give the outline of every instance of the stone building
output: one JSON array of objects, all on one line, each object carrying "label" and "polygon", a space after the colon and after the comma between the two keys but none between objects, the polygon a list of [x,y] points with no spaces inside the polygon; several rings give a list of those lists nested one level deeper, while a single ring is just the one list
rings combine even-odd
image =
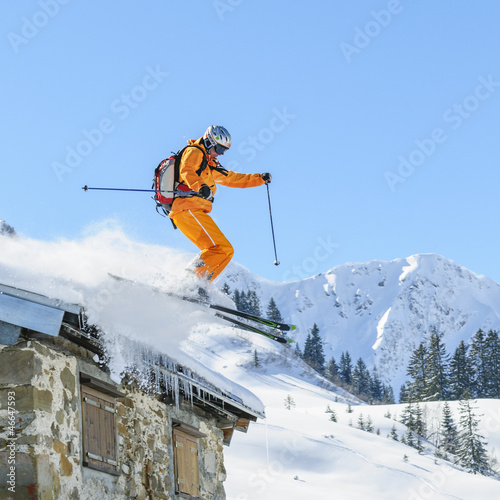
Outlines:
[{"label": "stone building", "polygon": [[85,326],[82,307],[0,284],[0,498],[27,499],[159,499],[196,498],[215,500],[225,498],[223,483],[226,477],[223,456],[223,445],[229,445],[234,430],[246,431],[250,423],[263,416],[263,409],[256,398],[243,398],[217,386],[217,376],[212,381],[199,375],[191,366],[181,366],[163,354],[148,355],[141,366],[122,374],[120,385],[115,382],[106,369],[98,335]]}]

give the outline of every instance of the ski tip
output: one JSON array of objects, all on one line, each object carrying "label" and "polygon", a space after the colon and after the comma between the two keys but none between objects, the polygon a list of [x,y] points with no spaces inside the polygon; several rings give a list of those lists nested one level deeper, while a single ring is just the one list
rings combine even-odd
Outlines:
[{"label": "ski tip", "polygon": [[292,330],[296,330],[297,326],[296,328],[296,325],[290,325],[290,329]]}]

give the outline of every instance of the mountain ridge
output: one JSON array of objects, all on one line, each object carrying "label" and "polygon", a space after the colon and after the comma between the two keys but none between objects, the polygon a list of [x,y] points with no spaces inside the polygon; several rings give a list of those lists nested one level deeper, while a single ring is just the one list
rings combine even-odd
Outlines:
[{"label": "mountain ridge", "polygon": [[242,266],[233,264],[221,281],[227,283],[231,289],[255,290],[264,308],[272,296],[285,319],[298,325],[296,340],[302,348],[309,329],[316,323],[323,339],[327,361],[333,356],[338,363],[342,351],[348,351],[354,363],[360,356],[370,368],[376,367],[386,383],[390,383],[396,391],[406,379],[406,369],[411,352],[434,332],[441,333],[448,352],[452,354],[462,339],[466,342],[480,329],[500,329],[500,286],[492,279],[475,273],[438,254],[426,253],[388,261],[348,262],[300,281],[277,283],[254,275]]}]

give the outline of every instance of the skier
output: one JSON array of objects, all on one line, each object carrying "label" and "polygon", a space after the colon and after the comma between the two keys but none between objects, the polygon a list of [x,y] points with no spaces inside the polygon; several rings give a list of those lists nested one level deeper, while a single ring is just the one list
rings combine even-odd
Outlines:
[{"label": "skier", "polygon": [[213,201],[216,190],[216,184],[241,188],[254,187],[270,183],[272,178],[270,173],[256,174],[243,174],[227,170],[220,165],[217,158],[225,153],[231,146],[231,137],[229,133],[223,126],[210,125],[202,137],[196,140],[189,140],[188,144],[198,147],[189,147],[184,150],[179,166],[179,182],[198,194],[188,197],[179,197],[174,199],[169,216],[177,228],[202,251],[193,263],[193,270],[200,279],[213,280],[220,274],[230,261],[234,253],[232,246],[210,216]]}]

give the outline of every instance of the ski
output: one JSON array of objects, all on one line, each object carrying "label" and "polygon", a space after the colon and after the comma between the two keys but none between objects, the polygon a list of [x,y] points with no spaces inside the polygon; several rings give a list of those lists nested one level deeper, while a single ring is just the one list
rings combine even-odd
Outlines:
[{"label": "ski", "polygon": [[242,329],[250,331],[264,336],[280,343],[293,343],[292,339],[287,338],[283,336],[274,334],[247,324],[236,319],[216,312],[216,316],[229,322]]},{"label": "ski", "polygon": [[[293,341],[280,334],[284,331],[288,331],[296,329],[295,325],[281,322],[277,322],[231,308],[217,304],[213,304],[203,299],[189,296],[174,292],[169,291],[112,274],[108,273],[109,276],[118,281],[127,282],[133,285],[140,285],[147,286],[161,293],[171,297],[189,302],[217,311],[216,316],[242,328],[267,337],[281,343],[290,343]],[[226,315],[226,314],[257,323],[279,331],[279,333],[272,333],[241,321],[235,318]]]},{"label": "ski", "polygon": [[295,325],[286,323],[278,322],[240,311],[236,309],[228,308],[224,306],[216,305],[208,305],[212,308],[225,313],[241,317],[242,318],[259,323],[272,328],[282,331],[288,331],[297,329]]}]

